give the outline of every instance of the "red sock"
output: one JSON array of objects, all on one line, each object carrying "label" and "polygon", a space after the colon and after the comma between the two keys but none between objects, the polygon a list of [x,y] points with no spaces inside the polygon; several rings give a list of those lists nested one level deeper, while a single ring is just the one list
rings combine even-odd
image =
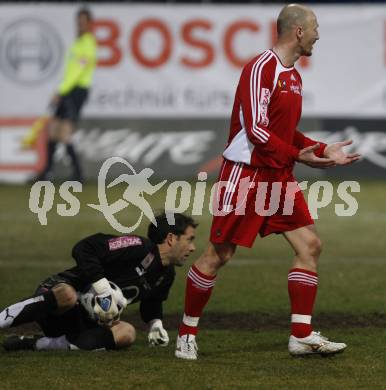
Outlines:
[{"label": "red sock", "polygon": [[193,265],[190,269],[188,273],[186,285],[185,304],[184,317],[179,329],[179,335],[181,336],[187,334],[197,335],[198,330],[198,322],[203,310],[209,299],[216,280],[216,276],[209,276],[202,273]]},{"label": "red sock", "polygon": [[288,278],[288,289],[291,305],[291,334],[299,338],[307,337],[312,331],[311,321],[314,302],[316,297],[318,281],[317,273],[302,269],[294,268],[289,271]]}]

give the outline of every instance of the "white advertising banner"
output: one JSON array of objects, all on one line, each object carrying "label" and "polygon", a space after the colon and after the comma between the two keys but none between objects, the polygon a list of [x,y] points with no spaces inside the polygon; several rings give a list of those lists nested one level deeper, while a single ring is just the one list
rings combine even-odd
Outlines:
[{"label": "white advertising banner", "polygon": [[[258,53],[272,46],[275,39],[275,21],[281,6],[245,5],[166,5],[96,4],[91,6],[96,20],[94,29],[99,45],[99,62],[85,115],[89,117],[229,117],[232,106],[234,93],[243,64]],[[303,114],[307,116],[330,117],[386,117],[386,5],[366,5],[357,6],[321,5],[313,7],[318,18],[320,39],[315,45],[313,56],[299,61],[297,66],[303,78]],[[71,45],[76,33],[75,18],[76,6],[67,4],[0,5],[0,117],[21,117],[42,115],[62,76],[66,48]]]}]

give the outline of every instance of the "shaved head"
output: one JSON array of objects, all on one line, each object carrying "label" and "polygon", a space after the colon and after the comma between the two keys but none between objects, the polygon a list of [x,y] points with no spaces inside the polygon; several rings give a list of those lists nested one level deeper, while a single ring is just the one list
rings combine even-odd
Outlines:
[{"label": "shaved head", "polygon": [[309,8],[305,6],[297,4],[289,4],[282,9],[278,17],[277,22],[277,32],[279,37],[283,36],[292,31],[293,27],[298,26],[303,26],[303,28],[307,21],[310,16],[314,16],[313,11]]}]

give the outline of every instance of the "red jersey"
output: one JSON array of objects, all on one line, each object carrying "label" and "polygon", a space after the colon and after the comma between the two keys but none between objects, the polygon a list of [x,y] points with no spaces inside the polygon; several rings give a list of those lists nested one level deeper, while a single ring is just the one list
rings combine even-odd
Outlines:
[{"label": "red jersey", "polygon": [[[231,119],[230,133],[227,146],[223,154],[226,159],[237,162],[242,162],[253,167],[263,167],[278,168],[291,167],[297,158],[300,150],[316,143],[297,130],[297,126],[301,116],[302,106],[302,82],[300,74],[294,67],[286,67],[282,65],[279,59],[272,50],[266,50],[247,64],[243,69],[236,92]],[[315,154],[322,156],[325,147],[324,143]]]}]

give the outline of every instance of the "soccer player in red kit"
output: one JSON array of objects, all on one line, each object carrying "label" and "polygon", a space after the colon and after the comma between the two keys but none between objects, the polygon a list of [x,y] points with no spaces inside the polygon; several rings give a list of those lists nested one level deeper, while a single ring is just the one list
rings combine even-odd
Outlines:
[{"label": "soccer player in red kit", "polygon": [[[195,360],[197,356],[196,338],[199,319],[214,287],[218,270],[231,259],[238,245],[251,247],[258,233],[263,237],[272,233],[282,233],[295,252],[293,266],[288,275],[288,289],[291,306],[291,334],[288,347],[291,355],[320,354],[331,354],[343,351],[347,344],[332,342],[312,330],[311,317],[318,284],[317,263],[321,250],[321,241],[316,231],[306,203],[293,175],[293,168],[296,161],[316,168],[326,168],[338,165],[347,165],[359,159],[359,154],[347,154],[341,149],[352,141],[345,141],[328,145],[308,139],[296,128],[301,117],[302,95],[302,79],[293,64],[302,56],[311,56],[314,43],[319,39],[317,18],[310,8],[292,3],[282,9],[277,20],[278,40],[273,49],[265,51],[245,65],[236,92],[231,121],[228,144],[223,154],[224,159],[218,182],[226,184],[219,186],[214,201],[219,213],[215,214],[212,224],[209,247],[190,269],[187,278],[184,315],[179,330],[175,355],[179,358]],[[274,189],[280,183],[278,209],[272,214],[256,211],[261,183],[266,183],[267,196],[260,206],[266,209],[273,197]],[[291,214],[285,210],[287,203],[292,205]]]}]

